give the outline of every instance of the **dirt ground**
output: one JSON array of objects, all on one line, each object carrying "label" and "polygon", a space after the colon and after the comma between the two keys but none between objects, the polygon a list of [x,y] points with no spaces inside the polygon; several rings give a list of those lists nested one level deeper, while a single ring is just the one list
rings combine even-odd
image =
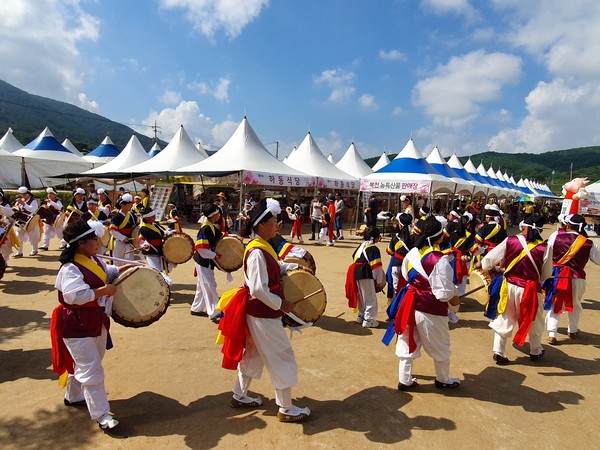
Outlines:
[{"label": "dirt ground", "polygon": [[[381,448],[399,444],[416,448],[594,448],[600,416],[600,267],[589,263],[581,339],[566,338],[566,320],[561,321],[559,346],[546,346],[546,356],[535,364],[528,359],[528,347],[508,349],[511,365],[499,368],[492,361],[492,332],[479,304],[468,298],[461,307],[459,323],[451,326],[452,357],[450,374],[463,380],[460,389],[444,392],[434,388],[433,362],[426,354],[415,362],[413,373],[423,386],[412,394],[397,391],[398,363],[393,346],[385,347],[381,342],[387,323],[372,331],[357,325],[344,297],[345,272],[359,240],[346,232],[346,239],[329,248],[306,245],[317,261],[317,274],[327,292],[328,304],[324,316],[311,328],[293,336],[292,342],[299,366],[299,385],[292,391],[296,404],[312,408],[311,420],[302,424],[280,424],[268,373],[252,384],[251,391],[264,397],[266,403],[254,410],[232,409],[229,404],[235,373],[222,369],[220,347],[214,344],[217,326],[205,317],[190,316],[189,309],[196,285],[191,260],[173,271],[172,305],[160,320],[143,329],[127,328],[113,322],[111,332],[115,347],[104,356],[106,383],[111,408],[121,423],[112,435],[102,432],[84,410],[63,406],[63,393],[51,368],[49,321],[58,299],[53,286],[58,267],[58,250],[45,251],[38,256],[13,259],[0,285],[0,447],[7,448],[113,448],[126,449],[149,448]],[[217,272],[219,293],[242,284],[242,274],[238,271],[229,285],[223,272]],[[386,304],[384,294],[379,294],[379,319],[384,320]],[[185,231],[195,237],[195,225]],[[379,247],[383,250],[389,241],[386,237]]]}]

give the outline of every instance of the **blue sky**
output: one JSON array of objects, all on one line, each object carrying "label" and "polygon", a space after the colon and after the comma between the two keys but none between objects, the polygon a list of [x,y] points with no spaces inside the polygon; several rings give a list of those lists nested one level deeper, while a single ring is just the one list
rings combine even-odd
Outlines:
[{"label": "blue sky", "polygon": [[337,161],[353,141],[364,158],[399,152],[411,135],[424,154],[437,144],[444,156],[473,154],[488,150],[504,152],[538,152],[600,144],[600,4],[597,0],[545,1],[498,0],[490,1],[451,0],[296,1],[240,0],[3,0],[0,7],[3,24],[0,34],[0,78],[29,92],[72,103],[149,134],[148,126],[156,121],[163,131],[159,137],[167,142],[182,123],[192,138],[212,151],[224,144],[245,114],[267,148],[274,154],[278,140],[280,160],[310,131],[325,155],[332,153]]}]

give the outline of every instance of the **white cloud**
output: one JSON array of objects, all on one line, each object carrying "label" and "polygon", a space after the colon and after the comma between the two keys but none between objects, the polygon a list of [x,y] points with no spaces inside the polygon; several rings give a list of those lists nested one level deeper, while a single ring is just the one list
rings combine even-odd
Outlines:
[{"label": "white cloud", "polygon": [[178,92],[168,89],[166,89],[164,93],[159,97],[159,99],[163,104],[168,105],[175,105],[180,103],[182,99],[181,94]]},{"label": "white cloud", "polygon": [[587,78],[596,78],[600,77],[600,12],[600,3],[595,0],[582,0],[567,2],[556,0],[547,0],[542,7],[531,7],[528,2],[497,2],[497,7],[504,7],[514,12],[514,18],[511,22],[511,26],[505,38],[515,46],[521,47],[544,63],[552,74],[562,77],[573,76]]},{"label": "white cloud", "polygon": [[537,153],[552,150],[592,145],[600,141],[600,129],[589,124],[600,123],[600,88],[597,83],[580,84],[572,85],[568,80],[557,79],[549,83],[540,82],[534,90],[526,98],[527,109],[529,114],[516,129],[506,129],[501,131],[489,140],[489,146],[497,151],[506,152],[533,152]]},{"label": "white cloud", "polygon": [[340,159],[343,154],[347,149],[347,145],[344,149],[344,140],[340,134],[334,131],[330,131],[325,137],[317,137],[313,136],[323,154],[327,157],[331,153],[333,154],[336,162]]},{"label": "white cloud", "polygon": [[378,109],[377,108],[378,106],[373,95],[369,94],[362,94],[358,99],[359,106],[363,109],[370,110]]},{"label": "white cloud", "polygon": [[462,15],[468,19],[474,19],[478,18],[478,13],[470,4],[469,0],[421,0],[422,6],[425,9],[439,15],[450,13]]},{"label": "white cloud", "polygon": [[400,116],[404,114],[405,112],[402,107],[398,106],[396,106],[392,111],[392,115],[395,116]]},{"label": "white cloud", "polygon": [[318,85],[326,85],[331,91],[327,102],[334,103],[343,102],[349,100],[355,92],[355,87],[353,86],[355,78],[355,73],[346,71],[343,69],[338,68],[336,69],[330,69],[323,71],[320,75],[313,78],[313,84]]},{"label": "white cloud", "polygon": [[398,51],[398,50],[393,49],[388,51],[380,50],[378,54],[379,58],[383,61],[391,62],[400,61],[404,61],[407,59],[406,55]]},{"label": "white cloud", "polygon": [[184,9],[186,17],[194,29],[199,32],[212,39],[217,32],[221,30],[230,38],[234,38],[238,36],[246,25],[247,25],[260,15],[261,10],[269,5],[269,0],[245,0],[241,1],[233,0],[160,0],[160,6],[165,9]]},{"label": "white cloud", "polygon": [[0,60],[4,62],[0,66],[0,78],[29,92],[70,102],[94,111],[98,110],[98,103],[91,101],[82,93],[84,76],[90,67],[81,58],[78,46],[83,41],[97,41],[99,37],[99,20],[83,11],[78,0],[3,0],[0,4],[0,15],[2,22],[0,29]]},{"label": "white cloud", "polygon": [[149,114],[142,122],[145,126],[135,127],[137,131],[148,136],[152,136],[152,132],[150,128],[155,123],[164,131],[159,137],[163,140],[168,142],[174,135],[182,124],[194,142],[201,142],[211,150],[219,148],[229,139],[239,124],[239,122],[235,122],[228,118],[220,123],[214,123],[212,119],[201,111],[199,105],[194,101],[186,101],[182,100],[178,105],[173,108],[166,108],[158,112],[152,110]]},{"label": "white cloud", "polygon": [[487,53],[483,50],[478,50],[462,56],[452,57],[448,63],[437,67],[433,75],[418,82],[413,90],[413,98],[416,105],[424,107],[426,113],[433,118],[435,124],[455,127],[467,124],[479,115],[481,104],[493,101],[499,98],[503,87],[507,84],[515,83],[521,75],[521,59],[515,56],[501,53]]},{"label": "white cloud", "polygon": [[231,80],[226,78],[221,77],[217,83],[217,84],[212,86],[207,83],[203,82],[198,82],[190,83],[189,88],[194,90],[203,95],[211,95],[221,102],[229,102],[229,87],[231,83]]}]

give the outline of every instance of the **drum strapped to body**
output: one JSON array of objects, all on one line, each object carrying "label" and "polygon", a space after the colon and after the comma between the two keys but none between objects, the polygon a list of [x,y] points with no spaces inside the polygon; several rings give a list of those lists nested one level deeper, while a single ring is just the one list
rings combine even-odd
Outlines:
[{"label": "drum strapped to body", "polygon": [[[313,323],[321,317],[326,309],[327,299],[326,293],[322,284],[315,276],[304,270],[300,269],[297,269],[286,272],[281,278],[281,284],[283,292],[283,298],[295,304],[291,312],[305,322],[311,322]],[[294,327],[300,325],[284,314],[282,320],[285,325]]]},{"label": "drum strapped to body", "polygon": [[232,272],[236,271],[242,267],[243,263],[244,250],[245,250],[244,244],[238,239],[234,237],[224,237],[219,240],[215,248],[215,252],[221,257],[214,260],[217,267],[221,270],[227,272]]},{"label": "drum strapped to body", "polygon": [[38,214],[45,224],[52,225],[53,225],[56,219],[56,217],[61,215],[60,212],[48,206],[44,205],[45,206],[40,207],[37,212]]},{"label": "drum strapped to body", "polygon": [[175,232],[166,237],[163,244],[163,255],[166,261],[173,264],[182,264],[188,261],[193,257],[194,249],[194,241],[190,236],[182,232]]},{"label": "drum strapped to body", "polygon": [[488,271],[480,269],[474,269],[469,276],[469,292],[464,295],[473,298],[479,303],[485,307],[489,301],[489,294],[488,289],[492,279],[502,275],[500,272],[494,271]]},{"label": "drum strapped to body", "polygon": [[129,242],[134,246],[134,248],[138,249],[142,248],[140,247],[139,238],[141,225],[136,225],[133,229],[131,235],[131,239],[133,239]]},{"label": "drum strapped to body", "polygon": [[123,326],[136,328],[150,325],[164,315],[170,303],[170,290],[167,282],[161,273],[149,267],[143,266],[137,266],[127,269],[121,273],[113,283],[118,289],[114,297],[112,316],[115,321]]},{"label": "drum strapped to body", "polygon": [[109,231],[109,227],[105,225],[104,228],[104,233],[100,239],[101,245],[106,248],[108,246],[110,239],[111,236]]},{"label": "drum strapped to body", "polygon": [[24,227],[27,232],[31,232],[32,231],[37,227],[39,226],[40,216],[36,213],[37,214],[32,214],[30,218],[26,222]]},{"label": "drum strapped to body", "polygon": [[305,254],[302,258],[292,256],[286,257],[284,260],[285,263],[296,263],[300,266],[309,271],[311,274],[316,275],[316,263],[313,256],[307,250]]},{"label": "drum strapped to body", "polygon": [[62,211],[59,211],[59,212],[54,221],[52,225],[55,228],[59,228],[63,225],[65,218],[65,217]]}]

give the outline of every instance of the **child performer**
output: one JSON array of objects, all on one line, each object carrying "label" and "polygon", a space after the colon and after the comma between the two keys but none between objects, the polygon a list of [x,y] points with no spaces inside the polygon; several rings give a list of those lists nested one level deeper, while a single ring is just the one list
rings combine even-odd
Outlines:
[{"label": "child performer", "polygon": [[293,211],[291,207],[286,208],[286,211],[290,220],[292,221],[292,227],[290,235],[290,241],[291,243],[296,236],[300,244],[304,243],[302,235],[302,218],[301,209],[298,204],[294,204]]}]

